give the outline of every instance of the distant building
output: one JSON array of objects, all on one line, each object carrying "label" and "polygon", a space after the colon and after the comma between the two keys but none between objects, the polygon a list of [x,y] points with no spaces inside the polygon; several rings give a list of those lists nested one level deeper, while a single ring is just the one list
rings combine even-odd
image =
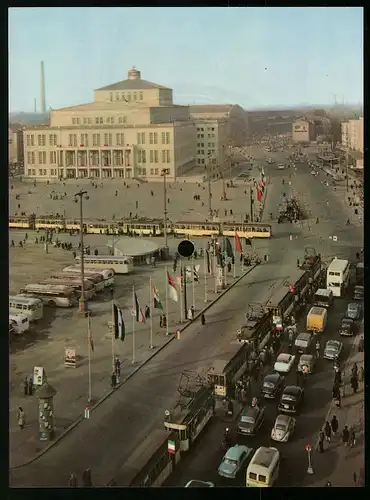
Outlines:
[{"label": "distant building", "polygon": [[315,141],[317,136],[315,123],[313,121],[306,119],[300,119],[293,122],[292,129],[292,138],[293,142],[309,143],[310,142]]},{"label": "distant building", "polygon": [[17,123],[11,123],[8,127],[8,165],[23,165],[24,157],[23,134],[23,128],[21,124]]},{"label": "distant building", "polygon": [[352,119],[347,122],[341,123],[342,131],[342,146],[351,150],[363,153],[363,138],[364,134],[363,121],[363,117],[357,119]]}]

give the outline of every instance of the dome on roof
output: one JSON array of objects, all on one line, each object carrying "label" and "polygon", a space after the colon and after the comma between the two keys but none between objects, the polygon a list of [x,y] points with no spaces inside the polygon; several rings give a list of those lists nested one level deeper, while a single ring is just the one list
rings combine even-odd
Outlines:
[{"label": "dome on roof", "polygon": [[131,80],[137,80],[141,78],[141,74],[140,71],[136,70],[135,66],[133,66],[128,72],[128,79]]}]

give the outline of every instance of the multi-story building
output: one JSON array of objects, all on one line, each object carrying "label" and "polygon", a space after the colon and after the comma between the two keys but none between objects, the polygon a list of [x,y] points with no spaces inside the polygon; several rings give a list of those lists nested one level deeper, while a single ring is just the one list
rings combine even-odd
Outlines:
[{"label": "multi-story building", "polygon": [[16,165],[20,166],[23,165],[24,157],[23,134],[23,128],[21,124],[11,123],[8,127],[8,165]]},{"label": "multi-story building", "polygon": [[133,68],[128,72],[128,79],[95,90],[94,102],[55,110],[50,112],[50,125],[44,126],[27,127],[24,131],[25,175],[39,179],[88,177],[95,178],[143,178],[153,180],[159,179],[164,168],[168,170],[168,176],[170,180],[196,166],[197,130],[194,120],[190,116],[189,107],[173,104],[172,89],[143,80],[139,71]]},{"label": "multi-story building", "polygon": [[315,141],[317,136],[315,123],[313,121],[305,119],[300,119],[293,122],[292,129],[292,140],[295,142],[308,143],[312,141]]},{"label": "multi-story building", "polygon": [[342,145],[347,148],[347,146],[350,150],[357,151],[363,153],[363,137],[364,133],[363,124],[363,116],[358,119],[352,119],[347,122],[341,123],[342,129]]}]

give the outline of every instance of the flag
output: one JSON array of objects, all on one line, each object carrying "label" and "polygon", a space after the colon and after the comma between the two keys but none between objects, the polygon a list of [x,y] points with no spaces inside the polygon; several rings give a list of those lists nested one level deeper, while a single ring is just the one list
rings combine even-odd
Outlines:
[{"label": "flag", "polygon": [[245,245],[248,246],[252,246],[252,240],[249,238],[245,238]]},{"label": "flag", "polygon": [[168,286],[168,292],[169,296],[173,301],[178,302],[178,294],[175,282],[174,280],[168,271],[167,270]]},{"label": "flag", "polygon": [[153,306],[155,309],[159,309],[162,311],[163,311],[163,307],[159,297],[158,291],[154,283],[152,283],[153,304]]},{"label": "flag", "polygon": [[125,339],[125,326],[123,318],[122,310],[115,304],[113,305],[114,317],[114,329],[115,339],[119,339],[122,341],[126,340]]},{"label": "flag", "polygon": [[88,316],[88,341],[92,352],[94,352],[94,345],[92,335],[90,319],[90,316]]},{"label": "flag", "polygon": [[232,258],[234,257],[234,254],[233,249],[231,243],[229,239],[225,237],[223,240],[223,251],[224,255],[226,252],[227,257]]},{"label": "flag", "polygon": [[209,250],[205,250],[206,254],[206,258],[207,272],[210,274],[212,271],[212,264],[210,256]]},{"label": "flag", "polygon": [[139,322],[145,324],[145,317],[142,310],[137,297],[136,293],[134,291],[135,308],[136,322]]},{"label": "flag", "polygon": [[237,232],[235,234],[235,251],[241,254],[242,252],[243,254],[242,248],[241,241],[239,236]]},{"label": "flag", "polygon": [[257,194],[257,200],[260,202],[262,199],[262,191],[257,188],[256,192]]},{"label": "flag", "polygon": [[198,276],[199,269],[199,265],[193,267],[193,279],[195,282],[199,282],[199,274]]}]

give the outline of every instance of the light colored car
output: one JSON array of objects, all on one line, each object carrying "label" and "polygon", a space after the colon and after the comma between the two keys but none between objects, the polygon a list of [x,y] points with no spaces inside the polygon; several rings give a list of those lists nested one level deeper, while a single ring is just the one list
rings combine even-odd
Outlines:
[{"label": "light colored car", "polygon": [[278,167],[279,170],[284,170],[285,168],[286,167],[282,164],[279,164]]},{"label": "light colored car", "polygon": [[303,372],[305,371],[308,374],[312,374],[315,363],[315,359],[313,355],[307,354],[302,354],[300,357],[298,365],[298,371]]},{"label": "light colored car", "polygon": [[326,343],[324,351],[324,359],[330,360],[334,360],[339,359],[343,346],[342,342],[334,340],[330,340]]},{"label": "light colored car", "polygon": [[353,303],[349,303],[347,307],[347,310],[345,316],[350,319],[352,319],[356,321],[360,320],[361,316],[361,305],[357,302]]},{"label": "light colored car", "polygon": [[207,481],[195,480],[190,480],[190,481],[186,483],[185,487],[187,488],[194,487],[198,488],[201,487],[215,487],[215,484],[211,482]]},{"label": "light colored car", "polygon": [[301,353],[305,353],[309,350],[312,343],[313,337],[314,336],[310,333],[306,332],[301,332],[297,337],[295,341],[295,346],[298,352]]},{"label": "light colored car", "polygon": [[274,365],[274,369],[276,372],[283,373],[288,373],[292,367],[296,356],[285,353],[280,353],[278,356]]},{"label": "light colored car", "polygon": [[274,441],[283,442],[287,442],[293,433],[295,429],[296,423],[296,419],[288,415],[280,414],[276,418],[274,426],[271,433],[271,437]]},{"label": "light colored car", "polygon": [[235,478],[237,474],[245,463],[247,462],[248,458],[251,458],[253,454],[253,450],[243,445],[235,445],[228,450],[224,456],[218,469],[218,474],[226,478]]}]

